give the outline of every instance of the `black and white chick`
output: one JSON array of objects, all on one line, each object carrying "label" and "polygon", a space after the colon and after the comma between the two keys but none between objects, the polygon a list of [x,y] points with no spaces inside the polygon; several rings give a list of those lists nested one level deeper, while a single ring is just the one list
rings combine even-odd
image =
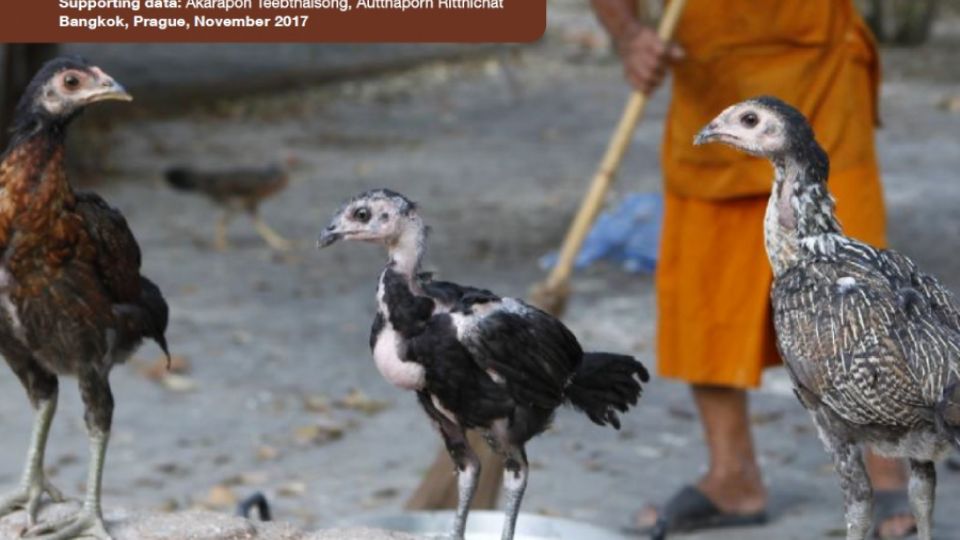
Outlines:
[{"label": "black and white chick", "polygon": [[766,249],[774,274],[772,303],[779,348],[800,401],[811,413],[826,448],[832,455],[844,495],[848,539],[864,540],[871,527],[872,488],[860,453],[865,444],[884,456],[908,458],[910,466],[909,497],[921,540],[931,540],[936,473],[934,464],[960,442],[960,303],[933,277],[920,271],[910,259],[892,250],[877,249],[844,235],[834,213],[835,204],[827,189],[829,161],[803,114],[776,98],[759,97],[729,107],[701,131],[694,143],[720,142],[772,162],[776,173],[764,223]]},{"label": "black and white chick", "polygon": [[491,447],[505,460],[506,517],[501,538],[512,539],[528,476],[528,460],[523,446],[548,427],[557,408],[567,403],[586,414],[594,423],[620,428],[618,415],[637,403],[649,375],[643,365],[630,356],[601,353],[584,353],[576,338],[561,322],[546,313],[513,298],[502,298],[489,291],[435,280],[420,272],[428,232],[415,204],[399,193],[381,189],[363,193],[346,202],[319,237],[319,247],[326,247],[341,239],[379,243],[387,249],[389,260],[380,277],[376,296],[378,307],[369,342],[379,371],[393,385],[416,392],[420,403],[439,430],[457,468],[459,500],[451,537],[463,539],[467,516],[480,471],[480,464],[465,435],[467,430],[480,430]]}]

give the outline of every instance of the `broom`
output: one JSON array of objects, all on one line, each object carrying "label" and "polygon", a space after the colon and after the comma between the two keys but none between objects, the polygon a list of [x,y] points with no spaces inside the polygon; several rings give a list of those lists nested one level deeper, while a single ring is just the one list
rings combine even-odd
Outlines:
[{"label": "broom", "polygon": [[[528,301],[556,317],[563,314],[571,291],[570,280],[576,257],[589,231],[600,211],[619,167],[632,139],[636,127],[646,108],[648,97],[640,92],[634,92],[630,97],[618,124],[610,140],[606,151],[577,213],[570,226],[562,245],[558,259],[546,280],[533,286]],[[667,6],[659,24],[658,35],[665,42],[670,41],[686,0],[672,0]]]}]

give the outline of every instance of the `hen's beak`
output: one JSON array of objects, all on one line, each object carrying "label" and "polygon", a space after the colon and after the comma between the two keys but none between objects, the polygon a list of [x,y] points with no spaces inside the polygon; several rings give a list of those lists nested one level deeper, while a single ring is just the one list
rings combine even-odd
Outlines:
[{"label": "hen's beak", "polygon": [[103,87],[91,93],[87,100],[88,103],[104,101],[116,101],[129,102],[134,99],[126,90],[123,86],[111,79],[104,83]]},{"label": "hen's beak", "polygon": [[128,102],[133,100],[133,98],[122,85],[117,82],[110,76],[98,68],[95,67],[90,70],[96,75],[96,79],[99,83],[97,87],[91,90],[83,99],[86,104],[103,101],[121,101]]}]

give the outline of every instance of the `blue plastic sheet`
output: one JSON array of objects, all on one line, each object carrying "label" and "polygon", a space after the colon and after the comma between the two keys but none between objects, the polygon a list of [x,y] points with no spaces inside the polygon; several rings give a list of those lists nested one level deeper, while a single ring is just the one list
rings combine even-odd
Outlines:
[{"label": "blue plastic sheet", "polygon": [[[575,262],[575,268],[580,269],[585,268],[598,261],[607,261],[619,265],[630,273],[651,273],[656,266],[663,215],[663,202],[662,195],[657,193],[633,193],[628,195],[615,208],[605,211],[599,216],[584,242]],[[558,256],[557,251],[540,258],[540,264],[545,269],[550,268],[556,263]]]}]

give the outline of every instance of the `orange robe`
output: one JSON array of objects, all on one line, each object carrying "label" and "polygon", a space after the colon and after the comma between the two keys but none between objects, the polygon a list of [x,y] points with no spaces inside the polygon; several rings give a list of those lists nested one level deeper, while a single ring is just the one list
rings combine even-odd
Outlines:
[{"label": "orange robe", "polygon": [[885,216],[874,145],[879,67],[875,44],[850,0],[689,0],[675,36],[688,56],[674,68],[672,99],[666,123],[662,155],[665,183],[665,219],[657,278],[658,300],[658,367],[661,375],[693,383],[750,388],[759,384],[763,367],[778,363],[769,297],[772,274],[764,251],[762,222],[773,175],[770,164],[720,145],[692,147],[693,136],[726,106],[760,94],[774,95],[796,106],[810,118],[819,141],[831,158],[830,188],[838,202],[838,216],[847,234],[877,246],[885,244]]}]

